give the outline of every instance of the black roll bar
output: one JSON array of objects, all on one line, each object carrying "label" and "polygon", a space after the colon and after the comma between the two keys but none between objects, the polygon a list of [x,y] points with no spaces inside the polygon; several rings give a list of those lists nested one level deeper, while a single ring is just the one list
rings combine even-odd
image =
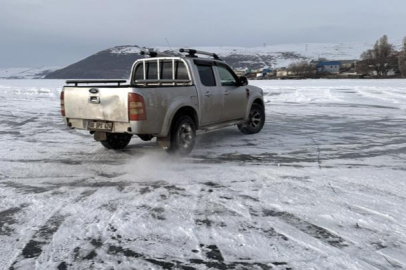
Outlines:
[{"label": "black roll bar", "polygon": [[112,79],[95,79],[93,80],[68,80],[67,79],[66,84],[73,84],[76,86],[78,86],[78,84],[94,84],[101,83],[105,84],[110,83],[117,83],[119,87],[122,83],[126,83],[127,81],[128,80]]}]

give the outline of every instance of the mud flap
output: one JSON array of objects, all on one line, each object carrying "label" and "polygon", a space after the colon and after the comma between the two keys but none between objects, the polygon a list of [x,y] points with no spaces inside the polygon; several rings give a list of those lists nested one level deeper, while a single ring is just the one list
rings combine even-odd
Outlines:
[{"label": "mud flap", "polygon": [[166,136],[168,137],[157,137],[157,142],[159,146],[165,149],[170,147],[171,143],[170,136]]},{"label": "mud flap", "polygon": [[97,141],[106,141],[107,139],[107,137],[106,132],[104,132],[96,131],[94,134],[94,139]]}]

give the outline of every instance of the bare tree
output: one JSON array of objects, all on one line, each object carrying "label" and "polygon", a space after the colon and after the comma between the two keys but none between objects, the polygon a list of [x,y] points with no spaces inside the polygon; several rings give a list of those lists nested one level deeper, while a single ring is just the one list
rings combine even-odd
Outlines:
[{"label": "bare tree", "polygon": [[288,67],[288,71],[298,76],[299,74],[299,67],[297,62],[295,63],[291,63]]},{"label": "bare tree", "polygon": [[399,54],[398,63],[399,65],[399,69],[403,77],[406,78],[406,36],[403,41],[403,49]]},{"label": "bare tree", "polygon": [[315,67],[311,64],[306,61],[301,61],[299,62],[293,63],[289,65],[288,70],[288,71],[293,73],[294,75],[302,77],[312,77],[315,73]]},{"label": "bare tree", "polygon": [[373,71],[375,71],[378,76],[387,76],[389,71],[398,67],[396,51],[393,45],[389,43],[386,35],[385,35],[375,43],[374,48],[366,51],[361,55],[362,60],[364,60],[367,66]]},{"label": "bare tree", "polygon": [[363,60],[357,62],[355,67],[356,73],[364,76],[369,74],[371,70],[367,63],[367,61]]}]

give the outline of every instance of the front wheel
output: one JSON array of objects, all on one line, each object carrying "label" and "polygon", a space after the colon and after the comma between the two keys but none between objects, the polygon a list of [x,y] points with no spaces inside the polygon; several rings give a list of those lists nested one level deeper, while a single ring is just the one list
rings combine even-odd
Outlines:
[{"label": "front wheel", "polygon": [[112,149],[116,150],[123,149],[129,144],[132,136],[131,134],[123,133],[106,133],[106,139],[105,141],[101,141],[101,143],[104,147],[108,149]]},{"label": "front wheel", "polygon": [[261,105],[257,104],[253,104],[250,111],[248,120],[246,123],[238,125],[238,128],[242,133],[247,134],[255,134],[261,131],[265,123],[265,111],[263,107]]},{"label": "front wheel", "polygon": [[167,149],[168,153],[177,155],[181,156],[185,156],[189,154],[192,150],[195,144],[196,138],[196,126],[193,120],[188,116],[182,116],[175,122],[171,129],[171,140],[170,147]]}]

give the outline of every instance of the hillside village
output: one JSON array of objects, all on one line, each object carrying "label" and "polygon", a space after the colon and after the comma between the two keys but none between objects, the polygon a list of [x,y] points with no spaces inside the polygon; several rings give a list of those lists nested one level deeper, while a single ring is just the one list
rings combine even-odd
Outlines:
[{"label": "hillside village", "polygon": [[347,78],[399,78],[406,77],[406,37],[403,42],[403,47],[399,51],[395,49],[395,46],[389,43],[387,37],[383,36],[374,46],[361,54],[361,59],[339,59],[331,60],[324,58],[319,58],[319,60],[302,60],[291,63],[287,66],[273,68],[270,66],[266,65],[258,69],[252,69],[248,68],[235,70],[236,74],[240,76],[245,76],[251,79],[292,79],[315,78],[330,78],[334,79]]},{"label": "hillside village", "polygon": [[[364,72],[364,70],[358,67],[365,64],[363,60],[337,60],[331,61],[324,59],[319,61],[313,60],[309,62],[300,62],[292,64],[287,67],[273,68],[266,66],[262,68],[252,70],[248,68],[244,70],[235,70],[235,73],[240,76],[246,76],[250,79],[290,79],[313,78],[330,78],[334,79],[345,78],[372,78],[378,76],[373,71],[369,72]],[[387,77],[394,78],[401,78],[401,72],[397,69],[392,69],[387,75]],[[304,66],[302,70],[300,65]]]},{"label": "hillside village", "polygon": [[[268,66],[264,66],[263,68],[252,70],[248,68],[244,70],[235,70],[235,73],[240,76],[246,76],[250,79],[289,79],[312,78],[319,78],[323,77],[328,78],[360,78],[365,77],[365,74],[361,74],[357,72],[357,64],[360,60],[349,60],[333,61],[323,60],[317,61],[313,60],[309,62],[304,61],[292,64],[287,67],[272,68]],[[300,66],[304,66],[302,70]]]}]

